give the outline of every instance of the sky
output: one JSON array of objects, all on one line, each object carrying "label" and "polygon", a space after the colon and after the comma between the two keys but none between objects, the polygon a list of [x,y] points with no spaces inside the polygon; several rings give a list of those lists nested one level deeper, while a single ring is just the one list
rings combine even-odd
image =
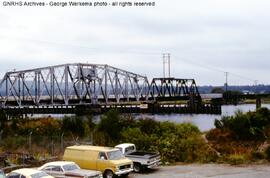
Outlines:
[{"label": "sky", "polygon": [[[163,77],[162,53],[170,53],[171,59],[171,76],[178,78],[194,78],[198,85],[223,85],[225,81],[225,72],[229,72],[228,79],[228,85],[253,85],[257,79],[258,84],[270,84],[270,66],[270,0],[264,0],[149,0],[155,2],[155,7],[29,7],[9,7],[3,6],[3,0],[0,0],[0,78],[6,72],[14,69],[19,70],[60,64],[77,62],[99,64],[106,64],[150,77]],[[39,0],[48,2],[50,0]],[[104,0],[111,3],[111,0]]]}]

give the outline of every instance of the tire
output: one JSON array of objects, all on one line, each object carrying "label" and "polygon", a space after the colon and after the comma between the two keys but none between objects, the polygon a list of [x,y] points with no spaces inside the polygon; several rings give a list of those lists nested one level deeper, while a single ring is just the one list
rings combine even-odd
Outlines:
[{"label": "tire", "polygon": [[134,172],[139,173],[140,172],[142,167],[140,163],[134,163],[134,164],[133,168]]},{"label": "tire", "polygon": [[103,176],[105,178],[113,178],[113,176],[114,176],[112,171],[110,170],[106,170]]}]

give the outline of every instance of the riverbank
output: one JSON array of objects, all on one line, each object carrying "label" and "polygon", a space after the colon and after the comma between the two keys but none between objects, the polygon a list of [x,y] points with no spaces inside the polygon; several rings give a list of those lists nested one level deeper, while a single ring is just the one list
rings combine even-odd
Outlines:
[{"label": "riverbank", "polygon": [[[86,117],[78,116],[64,117],[63,119],[45,118],[33,119],[35,118],[23,118],[25,119],[13,118],[10,120],[3,118],[1,124],[3,131],[0,150],[5,154],[6,150],[19,153],[28,153],[39,159],[48,155],[61,157],[65,147],[76,144],[89,144],[112,147],[121,143],[134,143],[139,150],[159,152],[161,156],[163,164],[173,164],[177,162],[194,163],[216,163],[243,164],[270,160],[270,110],[266,108],[262,108],[256,111],[245,113],[239,111],[233,116],[222,116],[222,118],[214,121],[214,128],[208,131],[203,132],[197,127],[190,123],[177,123],[164,121],[162,122],[149,118],[135,118],[131,115],[121,115],[116,110],[112,110],[106,114],[102,115],[98,123],[94,123],[91,116]],[[17,162],[20,164],[20,160],[13,160]]]}]

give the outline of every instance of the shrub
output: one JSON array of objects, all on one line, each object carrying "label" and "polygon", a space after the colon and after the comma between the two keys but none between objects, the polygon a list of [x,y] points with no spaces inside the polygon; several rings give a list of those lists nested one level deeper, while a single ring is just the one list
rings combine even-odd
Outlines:
[{"label": "shrub", "polygon": [[266,158],[269,162],[270,160],[270,146],[268,146],[265,151]]},{"label": "shrub", "polygon": [[82,117],[80,116],[75,116],[69,117],[65,116],[63,119],[62,124],[62,132],[69,133],[71,133],[77,135],[81,137],[84,136],[85,132],[85,124]]},{"label": "shrub", "polygon": [[157,145],[158,137],[154,134],[147,134],[143,132],[142,132],[140,128],[129,128],[125,130],[121,133],[122,138],[122,142],[130,142],[135,144],[137,148],[137,149],[142,150],[146,150],[151,151],[156,150],[156,148],[155,146]]},{"label": "shrub", "polygon": [[102,116],[101,119],[100,123],[96,126],[98,126],[98,131],[104,132],[107,136],[114,140],[118,139],[122,128],[121,125],[120,120],[120,116],[116,110],[112,110]]},{"label": "shrub", "polygon": [[265,159],[265,154],[263,152],[257,151],[252,151],[251,153],[252,159],[256,160]]},{"label": "shrub", "polygon": [[233,164],[231,165],[236,165],[245,163],[247,160],[245,156],[246,155],[240,154],[232,154],[228,156],[228,163]]},{"label": "shrub", "polygon": [[249,112],[244,114],[244,113],[240,111],[236,111],[235,116],[224,116],[219,120],[215,120],[215,127],[218,129],[228,129],[234,132],[235,139],[242,140],[264,140],[268,137],[269,133],[270,119],[270,111],[266,108],[261,108],[254,112]]}]

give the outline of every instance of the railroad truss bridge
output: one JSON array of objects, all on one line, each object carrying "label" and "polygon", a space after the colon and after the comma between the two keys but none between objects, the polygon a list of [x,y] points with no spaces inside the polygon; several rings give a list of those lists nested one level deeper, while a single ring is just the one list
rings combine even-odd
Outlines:
[{"label": "railroad truss bridge", "polygon": [[75,114],[96,113],[102,113],[114,108],[118,109],[121,113],[197,113],[220,114],[221,110],[220,106],[202,103],[201,97],[194,79],[164,78],[153,78],[150,83],[147,77],[107,65],[99,64],[90,64],[77,63],[73,64],[66,64],[26,70],[6,72],[0,83],[0,109],[9,115],[58,113],[62,114],[77,113]]}]

